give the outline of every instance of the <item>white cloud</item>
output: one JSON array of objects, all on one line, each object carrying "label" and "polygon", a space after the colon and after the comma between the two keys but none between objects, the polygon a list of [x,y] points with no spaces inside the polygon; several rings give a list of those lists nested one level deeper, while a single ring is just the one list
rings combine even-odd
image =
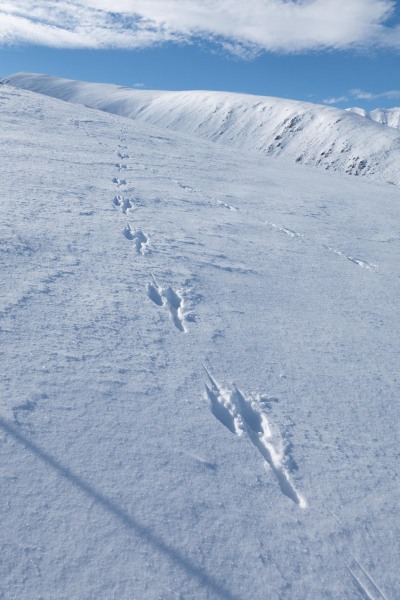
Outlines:
[{"label": "white cloud", "polygon": [[376,93],[365,91],[358,89],[352,89],[345,95],[337,97],[333,97],[324,99],[322,103],[330,105],[335,105],[339,103],[348,102],[352,99],[364,100],[391,99],[400,99],[400,90],[392,90]]},{"label": "white cloud", "polygon": [[324,104],[333,105],[343,102],[346,102],[350,99],[346,96],[342,96],[338,97],[333,97],[325,99],[323,101]]},{"label": "white cloud", "polygon": [[359,89],[355,89],[350,91],[350,93],[354,98],[366,100],[385,99],[400,99],[400,90],[391,90],[383,92],[377,93],[367,92]]},{"label": "white cloud", "polygon": [[165,42],[190,42],[199,37],[219,42],[226,50],[240,55],[253,54],[261,51],[294,52],[325,48],[336,49],[386,47],[400,49],[400,26],[390,28],[385,24],[392,14],[395,4],[394,0],[245,0],[154,0],[19,0],[0,3],[0,44],[33,43],[56,47],[119,48],[138,48]]}]

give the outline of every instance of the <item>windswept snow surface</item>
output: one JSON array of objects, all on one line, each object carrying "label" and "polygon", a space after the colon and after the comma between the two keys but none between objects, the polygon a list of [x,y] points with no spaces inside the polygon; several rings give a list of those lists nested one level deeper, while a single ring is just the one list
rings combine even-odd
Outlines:
[{"label": "windswept snow surface", "polygon": [[19,73],[2,80],[14,86],[134,119],[142,122],[226,145],[242,150],[260,153],[264,156],[282,157],[290,161],[359,176],[365,175],[379,181],[400,184],[400,132],[383,126],[369,119],[360,120],[359,116],[345,110],[304,102],[268,97],[219,92],[199,91],[172,92],[168,91],[137,90],[109,84],[88,83],[68,80],[40,74]]},{"label": "windswept snow surface", "polygon": [[364,109],[354,107],[345,110],[354,113],[371,120],[388,126],[396,129],[400,129],[400,108],[396,107],[387,109],[382,109],[378,108],[371,111],[368,111]]},{"label": "windswept snow surface", "polygon": [[270,600],[396,600],[400,588],[398,340],[399,258],[399,193],[396,187],[278,162],[142,125],[134,121],[3,85],[0,89],[1,134],[1,336],[0,475],[1,481],[0,598],[7,600],[133,600],[175,599]]}]

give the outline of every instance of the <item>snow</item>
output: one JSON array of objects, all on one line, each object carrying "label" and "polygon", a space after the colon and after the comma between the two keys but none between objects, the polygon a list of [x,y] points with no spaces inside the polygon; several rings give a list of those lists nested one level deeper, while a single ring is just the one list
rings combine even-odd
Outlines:
[{"label": "snow", "polygon": [[344,600],[398,598],[400,545],[398,510],[399,475],[398,404],[399,193],[397,187],[264,157],[12,87],[0,86],[1,134],[1,373],[0,437],[1,525],[0,598],[26,600],[34,598],[91,600],[218,599]]},{"label": "snow", "polygon": [[360,122],[359,115],[349,111],[321,105],[277,98],[221,92],[197,91],[172,92],[168,91],[140,90],[108,84],[89,83],[58,78],[52,76],[28,73],[17,73],[2,80],[14,86],[134,119],[144,123],[164,128],[245,151],[259,153],[266,157],[281,157],[289,161],[360,176],[365,176],[381,182],[400,183],[400,132],[392,128],[382,127],[378,118],[366,119]]},{"label": "snow", "polygon": [[379,123],[383,124],[396,129],[400,129],[400,108],[396,107],[386,109],[382,109],[378,108],[371,111],[368,111],[364,109],[354,107],[345,110]]}]

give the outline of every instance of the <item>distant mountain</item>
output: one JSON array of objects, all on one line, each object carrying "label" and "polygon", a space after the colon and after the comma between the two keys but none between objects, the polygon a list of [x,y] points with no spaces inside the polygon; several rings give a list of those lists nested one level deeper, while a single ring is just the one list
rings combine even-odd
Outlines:
[{"label": "distant mountain", "polygon": [[400,107],[395,107],[387,109],[382,109],[378,108],[374,110],[370,111],[360,108],[355,107],[347,109],[347,111],[354,113],[358,115],[374,121],[378,123],[383,124],[396,129],[400,129]]},{"label": "distant mountain", "polygon": [[365,175],[380,181],[400,184],[400,133],[394,129],[383,126],[374,119],[361,119],[354,112],[310,103],[277,98],[222,92],[198,91],[161,91],[139,90],[108,84],[88,83],[62,79],[46,75],[19,73],[2,80],[10,85],[130,118],[149,124],[267,156],[281,157],[290,161],[356,175]]}]

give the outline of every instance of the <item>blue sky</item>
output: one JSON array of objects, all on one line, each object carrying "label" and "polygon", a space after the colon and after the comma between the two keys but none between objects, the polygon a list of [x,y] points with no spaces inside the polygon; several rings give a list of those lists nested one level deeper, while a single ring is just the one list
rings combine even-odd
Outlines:
[{"label": "blue sky", "polygon": [[400,5],[392,0],[296,0],[247,0],[245,9],[238,1],[220,0],[218,4],[208,0],[72,0],[20,0],[0,5],[1,76],[20,71],[41,72],[74,79],[108,82],[154,89],[213,89],[285,97],[341,106],[384,107],[400,105]]}]

